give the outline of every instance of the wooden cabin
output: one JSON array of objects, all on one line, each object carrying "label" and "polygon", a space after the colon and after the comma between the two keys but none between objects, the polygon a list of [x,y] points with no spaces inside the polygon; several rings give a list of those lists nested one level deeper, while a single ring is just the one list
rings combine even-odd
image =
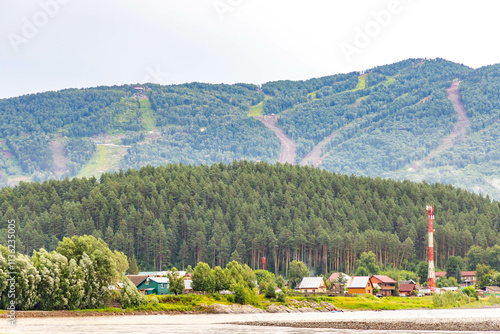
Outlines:
[{"label": "wooden cabin", "polygon": [[311,292],[315,293],[320,292],[326,292],[327,290],[327,286],[325,281],[323,277],[304,277],[298,287],[298,289],[302,292]]},{"label": "wooden cabin", "polygon": [[358,295],[365,294],[369,294],[373,295],[373,285],[370,279],[370,276],[354,276],[351,278],[351,282],[348,288],[348,293],[356,295],[357,293]]}]

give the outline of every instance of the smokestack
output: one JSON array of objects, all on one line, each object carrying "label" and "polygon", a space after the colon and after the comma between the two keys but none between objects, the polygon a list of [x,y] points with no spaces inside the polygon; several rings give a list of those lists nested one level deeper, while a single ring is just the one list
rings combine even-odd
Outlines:
[{"label": "smokestack", "polygon": [[427,286],[431,291],[435,291],[436,287],[435,271],[434,264],[433,238],[433,234],[434,230],[433,228],[434,214],[434,210],[432,206],[427,206],[428,220],[428,229],[429,251],[429,258],[428,275],[428,279]]}]

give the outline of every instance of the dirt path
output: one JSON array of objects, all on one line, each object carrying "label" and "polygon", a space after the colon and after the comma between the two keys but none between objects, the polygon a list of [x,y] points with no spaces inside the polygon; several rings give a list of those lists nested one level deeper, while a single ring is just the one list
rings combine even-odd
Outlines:
[{"label": "dirt path", "polygon": [[66,173],[67,167],[67,159],[65,155],[65,149],[63,143],[60,141],[54,141],[50,143],[50,147],[52,151],[53,155],[54,167],[54,174],[57,175],[62,175]]},{"label": "dirt path", "polygon": [[300,163],[302,165],[311,165],[315,167],[316,167],[321,164],[321,163],[324,159],[326,155],[327,154],[322,154],[322,150],[324,146],[338,135],[338,131],[336,131],[324,139],[314,147],[312,151],[305,157],[304,157]]},{"label": "dirt path", "polygon": [[258,119],[268,128],[280,139],[281,143],[281,149],[279,159],[278,161],[281,163],[286,163],[293,164],[295,159],[296,153],[296,146],[294,142],[284,133],[282,129],[281,129],[275,125],[276,121],[280,116],[259,116]]},{"label": "dirt path", "polygon": [[455,80],[447,91],[448,95],[448,99],[452,101],[455,110],[458,115],[458,121],[455,126],[451,134],[443,140],[437,148],[430,152],[430,154],[423,160],[425,164],[430,161],[433,157],[457,144],[456,139],[461,139],[465,138],[467,130],[471,122],[469,118],[467,117],[465,108],[461,99],[459,92],[459,87],[460,81]]}]

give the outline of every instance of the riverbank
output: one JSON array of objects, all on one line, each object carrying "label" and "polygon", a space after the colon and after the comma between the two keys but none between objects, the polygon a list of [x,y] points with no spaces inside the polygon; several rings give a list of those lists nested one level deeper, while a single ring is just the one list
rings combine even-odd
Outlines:
[{"label": "riverbank", "polygon": [[[295,296],[287,297],[286,302],[282,303],[267,299],[260,295],[253,300],[251,305],[242,305],[230,302],[226,297],[210,295],[193,295],[171,296],[155,296],[156,300],[152,302],[152,296],[147,304],[139,309],[124,309],[113,307],[108,307],[100,309],[82,310],[40,311],[16,311],[17,318],[70,317],[88,317],[111,316],[144,315],[221,314],[246,314],[269,313],[296,313],[331,312],[331,310],[337,309],[345,312],[356,311],[409,310],[438,309],[450,309],[454,307],[436,307],[433,303],[432,297],[413,297],[409,298],[397,297],[376,298],[372,296],[346,297],[329,297],[317,296],[311,297]],[[488,303],[488,299],[481,299],[467,304],[453,306],[464,308],[490,308],[495,306]],[[0,318],[7,318],[7,311],[0,311]]]},{"label": "riverbank", "polygon": [[[236,333],[311,334],[333,332],[327,323],[340,322],[356,322],[355,326],[362,328],[363,322],[374,328],[386,328],[382,333],[391,334],[416,334],[421,333],[420,323],[427,323],[432,324],[432,329],[441,328],[451,328],[450,324],[464,324],[460,328],[465,328],[466,333],[484,333],[480,330],[487,329],[487,323],[497,324],[500,308],[488,309],[460,309],[373,311],[335,313],[325,312],[289,313],[227,314],[201,314],[163,315],[152,315],[81,317],[74,317],[58,318],[54,317],[36,318],[19,318],[15,327],[11,327],[18,333],[85,334],[91,333],[96,334],[119,333],[125,334],[140,333],[159,333],[166,332],[173,333],[232,334]],[[406,322],[407,330],[390,330],[387,328],[395,328],[393,324],[399,322]],[[348,332],[354,334],[367,334],[366,330],[346,329],[338,332]],[[316,322],[321,322],[325,328],[303,327]],[[262,323],[280,323],[280,327],[263,326]],[[6,326],[1,327],[5,332],[9,332],[7,322],[4,318]],[[292,322],[299,324],[293,327],[285,325]]]}]

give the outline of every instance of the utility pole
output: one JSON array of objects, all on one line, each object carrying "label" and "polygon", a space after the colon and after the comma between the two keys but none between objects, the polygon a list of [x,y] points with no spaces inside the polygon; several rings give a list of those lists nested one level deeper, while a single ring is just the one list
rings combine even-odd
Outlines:
[{"label": "utility pole", "polygon": [[429,259],[428,274],[428,278],[427,285],[431,292],[436,291],[436,281],[435,276],[434,259],[433,240],[433,236],[434,228],[433,230],[434,212],[434,208],[431,206],[427,206],[428,220],[428,231],[429,253]]}]

